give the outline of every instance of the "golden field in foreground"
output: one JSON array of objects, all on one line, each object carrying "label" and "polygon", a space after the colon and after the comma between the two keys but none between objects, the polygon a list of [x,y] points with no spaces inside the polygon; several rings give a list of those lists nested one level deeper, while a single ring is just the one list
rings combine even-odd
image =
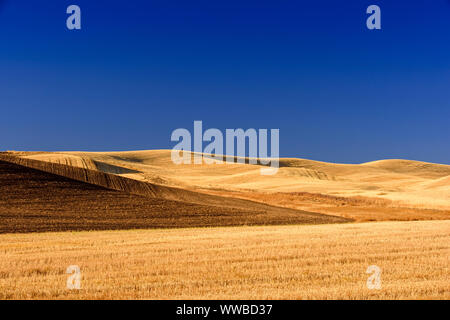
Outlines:
[{"label": "golden field in foreground", "polygon": [[[50,233],[0,235],[0,299],[7,299],[252,299],[450,299],[450,221],[439,221],[382,222],[323,225],[312,225],[142,230]],[[81,269],[81,290],[67,290],[66,285],[68,265],[78,265]],[[369,275],[365,273],[370,264],[381,267],[381,290],[370,290],[365,286]]]}]

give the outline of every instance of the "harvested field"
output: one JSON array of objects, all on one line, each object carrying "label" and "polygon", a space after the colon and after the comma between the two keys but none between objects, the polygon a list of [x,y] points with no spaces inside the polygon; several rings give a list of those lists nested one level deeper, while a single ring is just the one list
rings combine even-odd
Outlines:
[{"label": "harvested field", "polygon": [[[413,222],[379,222],[324,225],[207,228],[193,229],[107,231],[92,232],[19,234],[0,235],[0,299],[7,299],[450,299],[450,221],[417,221]],[[81,269],[81,290],[67,290],[66,285],[68,265],[78,265]],[[381,289],[368,290],[366,283],[369,276],[366,271],[371,264],[381,268]]]},{"label": "harvested field", "polygon": [[133,194],[79,181],[0,160],[0,233],[90,230],[107,230],[149,228],[170,228],[216,226],[284,224],[301,223],[328,223],[349,221],[341,218],[303,211],[273,207],[241,199],[241,208],[209,205],[184,202],[155,197]]}]

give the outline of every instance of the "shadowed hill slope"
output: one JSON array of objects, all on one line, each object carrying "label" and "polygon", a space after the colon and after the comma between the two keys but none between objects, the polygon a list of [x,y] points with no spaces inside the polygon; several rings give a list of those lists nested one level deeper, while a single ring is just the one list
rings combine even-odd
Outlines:
[{"label": "shadowed hill slope", "polygon": [[[175,197],[176,190],[167,189],[116,176],[79,168],[55,165],[45,170],[62,171],[69,176],[75,176],[78,180],[13,163],[13,161],[23,162],[9,157],[0,157],[9,161],[0,160],[0,233],[57,231],[72,230],[100,230],[146,228],[196,227],[213,226],[285,224],[306,223],[323,223],[344,222],[348,220],[337,217],[269,206],[244,200],[233,207],[228,206],[210,205],[208,201],[200,204],[168,199],[160,196]],[[212,200],[219,202],[220,197],[208,196]],[[46,163],[33,162],[35,168]],[[183,197],[193,198],[195,193]],[[79,180],[90,180],[89,184]],[[104,186],[115,187],[115,191]],[[129,192],[118,190],[124,188]]]}]

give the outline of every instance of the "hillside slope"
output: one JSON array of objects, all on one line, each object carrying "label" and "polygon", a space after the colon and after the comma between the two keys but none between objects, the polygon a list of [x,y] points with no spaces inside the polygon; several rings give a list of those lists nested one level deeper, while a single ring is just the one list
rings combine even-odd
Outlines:
[{"label": "hillside slope", "polygon": [[[100,184],[109,184],[114,187],[127,189],[127,182],[132,182],[117,176],[103,175],[96,172],[88,173],[84,178],[79,175],[80,179],[97,180],[98,184],[84,182],[5,161],[0,160],[0,233],[32,232],[76,230],[99,230],[120,229],[190,227],[235,225],[255,225],[303,223],[328,223],[349,221],[342,218],[283,208],[279,208],[244,200],[237,201],[233,207],[224,205],[210,205],[214,200],[225,205],[230,199],[221,202],[219,197],[205,195],[212,201],[204,201],[203,204],[167,199],[175,196],[175,191],[153,189],[141,189],[148,192],[147,196],[134,193],[108,189]],[[53,170],[68,168],[67,172],[74,174],[78,170],[62,165],[56,165]],[[195,195],[192,191],[190,195],[179,196],[193,199]],[[139,186],[129,184],[139,190]],[[89,172],[82,169],[78,172]]]},{"label": "hillside slope", "polygon": [[305,192],[347,198],[361,197],[386,200],[394,203],[395,207],[405,207],[421,209],[431,209],[450,210],[450,188],[447,180],[450,175],[450,166],[409,160],[383,160],[360,164],[337,164],[301,159],[280,159],[280,168],[277,174],[272,176],[260,176],[260,166],[246,164],[176,165],[171,161],[170,150],[149,150],[147,151],[113,152],[99,152],[17,153],[21,157],[66,164],[112,173],[133,179],[191,190],[215,193],[222,191],[226,192],[256,192],[264,194]]}]

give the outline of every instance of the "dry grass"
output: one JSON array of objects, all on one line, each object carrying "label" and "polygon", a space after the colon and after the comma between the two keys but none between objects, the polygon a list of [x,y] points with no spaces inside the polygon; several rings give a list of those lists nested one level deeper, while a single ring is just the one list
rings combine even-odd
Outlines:
[{"label": "dry grass", "polygon": [[[306,226],[230,227],[222,228],[80,232],[0,235],[0,298],[5,299],[67,299],[127,299],[131,298],[164,299],[218,298],[223,299],[413,299],[437,298],[450,299],[450,221],[420,221],[416,222],[391,222]],[[82,269],[82,289],[78,291],[66,290],[66,267],[76,264]],[[369,290],[366,286],[368,265],[378,265],[382,270],[382,290]]]}]

